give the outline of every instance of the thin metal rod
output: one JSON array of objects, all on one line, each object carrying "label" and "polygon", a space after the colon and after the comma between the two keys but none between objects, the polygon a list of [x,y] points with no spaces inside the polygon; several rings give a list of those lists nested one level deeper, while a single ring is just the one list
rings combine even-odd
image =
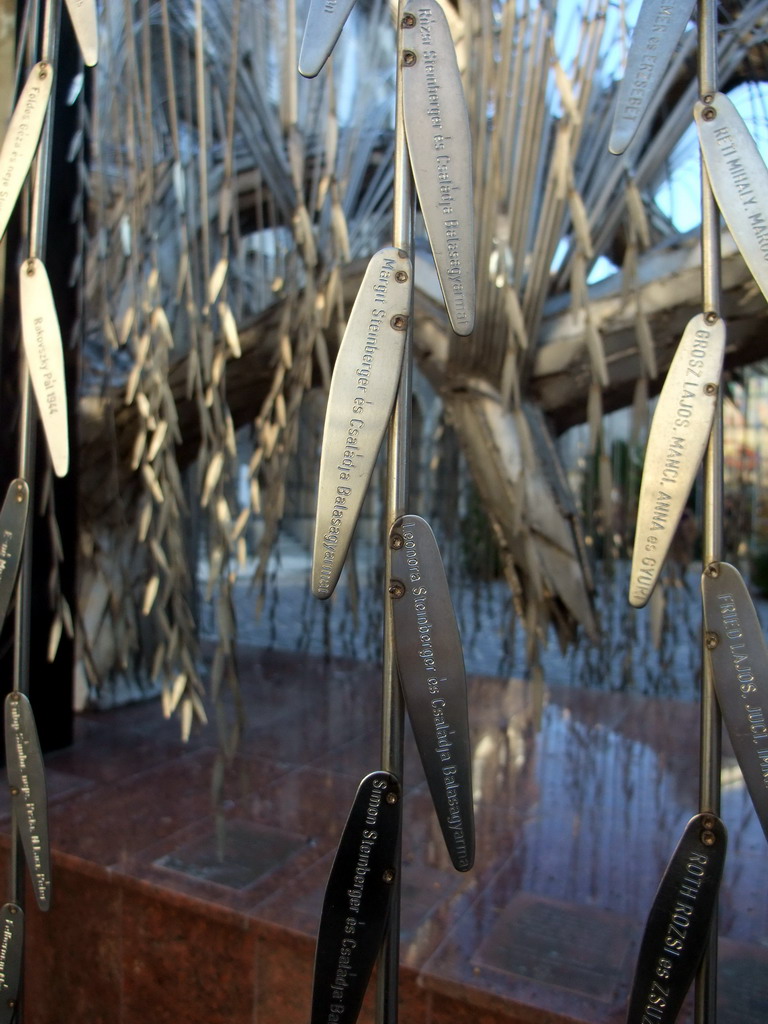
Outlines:
[{"label": "thin metal rod", "polygon": [[204,307],[207,311],[207,300],[210,275],[210,254],[208,192],[208,163],[207,159],[208,147],[206,77],[204,42],[204,6],[201,0],[196,0],[195,5],[196,28],[195,35],[195,76],[197,116],[198,120],[198,163],[200,182],[201,218],[200,220]]},{"label": "thin metal rod", "polygon": [[[711,668],[705,652],[702,632],[702,680],[700,720],[700,812],[720,813],[721,717],[715,694]],[[706,457],[704,475],[703,565],[722,559],[723,553],[723,442],[722,391],[721,387]],[[719,213],[702,158],[701,164],[702,222],[701,232],[703,313],[708,317],[720,317],[721,266]],[[695,1024],[715,1024],[717,1011],[718,918],[717,909],[713,916],[709,941],[696,981],[694,1016]],[[699,30],[698,71],[700,96],[711,96],[717,91],[717,17],[715,0],[698,0]]]},{"label": "thin metal rod", "polygon": [[[53,129],[53,108],[56,97],[52,97],[45,118],[35,163],[30,217],[29,254],[30,258],[43,257],[47,218]],[[51,65],[51,73],[55,73],[55,61],[58,45],[60,0],[49,0],[45,5],[43,17],[41,53],[43,59]]]},{"label": "thin metal rod", "polygon": [[[386,514],[387,533],[393,522],[407,511],[409,488],[409,466],[413,346],[412,335],[413,309],[409,313],[404,355],[398,395],[389,428],[387,453]],[[387,544],[385,559],[385,594],[383,642],[381,766],[403,780],[403,758],[404,704],[398,676],[394,651],[394,628],[392,604],[387,588],[392,575],[391,552]],[[393,216],[393,245],[411,255],[413,251],[413,189],[404,128],[402,89],[403,69],[401,63],[404,0],[398,0],[397,57]],[[378,963],[376,1006],[376,1024],[396,1024],[398,1016],[400,931],[401,852],[399,848],[396,857],[396,878],[388,932]]]}]

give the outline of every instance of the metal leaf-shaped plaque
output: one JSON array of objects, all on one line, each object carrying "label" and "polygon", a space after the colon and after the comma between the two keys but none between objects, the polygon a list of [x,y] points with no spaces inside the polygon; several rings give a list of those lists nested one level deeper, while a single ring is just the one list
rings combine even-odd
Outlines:
[{"label": "metal leaf-shaped plaque", "polygon": [[17,576],[27,520],[29,504],[29,487],[23,479],[15,479],[10,483],[0,514],[0,628],[5,619]]},{"label": "metal leaf-shaped plaque", "polygon": [[394,638],[398,670],[409,716],[441,829],[454,867],[463,872],[473,865],[475,836],[471,774],[471,750],[468,720],[466,681],[462,647],[444,568],[434,536],[427,522],[418,516],[406,515],[396,521],[390,533],[393,577],[389,585],[393,602]]},{"label": "metal leaf-shaped plaque", "polygon": [[51,63],[41,62],[33,67],[16,105],[0,150],[0,239],[4,235],[15,204],[36,152],[50,97],[53,78],[53,69]]},{"label": "metal leaf-shaped plaque", "polygon": [[95,66],[98,60],[98,26],[96,5],[95,0],[66,0],[66,4],[83,60],[84,64],[89,67]]},{"label": "metal leaf-shaped plaque", "polygon": [[729,563],[717,562],[709,566],[702,577],[702,590],[706,647],[709,654],[717,697],[733,748],[763,831],[768,839],[768,653],[762,629],[749,593],[740,572]]},{"label": "metal leaf-shaped plaque", "polygon": [[646,925],[640,950],[628,1009],[627,1024],[644,1024],[652,1020],[661,1024],[673,1024],[679,1012],[705,950],[723,869],[727,844],[726,830],[719,818],[711,814],[699,814],[690,820],[659,885]]},{"label": "metal leaf-shaped plaque", "polygon": [[19,828],[21,841],[31,878],[36,901],[41,910],[49,909],[51,888],[46,786],[43,762],[33,712],[27,697],[16,690],[7,695],[5,703],[5,730],[6,766],[9,786]]},{"label": "metal leaf-shaped plaque", "polygon": [[610,153],[622,154],[631,141],[669,65],[670,60],[688,22],[694,6],[692,0],[674,3],[669,0],[644,0],[632,36],[631,44],[624,75],[617,92],[617,99],[609,145]]},{"label": "metal leaf-shaped plaque", "polygon": [[766,214],[768,199],[768,170],[750,133],[733,103],[723,93],[716,93],[710,103],[698,102],[694,109],[701,147],[712,189],[727,225],[749,269],[764,295],[768,300],[768,221]]},{"label": "metal leaf-shaped plaque", "polygon": [[61,334],[49,279],[42,261],[35,258],[24,261],[20,270],[20,297],[22,336],[31,379],[54,470],[58,477],[66,476],[69,465],[69,452],[66,385]]},{"label": "metal leaf-shaped plaque", "polygon": [[14,903],[6,903],[0,912],[0,927],[3,931],[0,935],[0,1024],[11,1024],[17,1009],[21,972],[24,935],[24,915],[21,907]]},{"label": "metal leaf-shaped plaque", "polygon": [[437,0],[412,0],[405,6],[403,65],[403,115],[414,180],[444,299],[453,330],[460,335],[469,335],[474,328],[476,297],[475,290],[474,227],[470,130],[465,98],[453,43],[446,17]]},{"label": "metal leaf-shaped plaque", "polygon": [[689,321],[668,371],[649,432],[639,499],[628,602],[638,608],[646,604],[657,582],[706,448],[713,420],[723,360],[726,336],[725,325],[721,318],[712,324],[700,313]]},{"label": "metal leaf-shaped plaque", "polygon": [[362,780],[343,832],[326,888],[318,935],[315,959],[311,1024],[327,1024],[332,1021],[354,1024],[360,1009],[367,985],[385,934],[393,892],[402,813],[401,792],[398,780],[388,772],[377,771]]},{"label": "metal leaf-shaped plaque", "polygon": [[299,71],[304,77],[314,77],[319,73],[333,49],[356,0],[310,0],[298,65]]},{"label": "metal leaf-shaped plaque", "polygon": [[396,248],[385,248],[376,253],[370,261],[354,304],[336,360],[328,398],[320,466],[312,574],[312,591],[316,597],[328,598],[336,586],[365,496],[398,389],[412,293],[412,270],[410,260]]}]

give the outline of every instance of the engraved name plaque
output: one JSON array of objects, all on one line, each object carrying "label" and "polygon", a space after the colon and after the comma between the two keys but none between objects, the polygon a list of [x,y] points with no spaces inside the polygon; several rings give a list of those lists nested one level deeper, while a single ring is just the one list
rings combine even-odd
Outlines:
[{"label": "engraved name plaque", "polygon": [[727,843],[726,830],[719,818],[711,814],[698,814],[688,823],[658,888],[645,928],[637,963],[628,1009],[627,1024],[674,1024],[695,974],[706,946],[724,863]]},{"label": "engraved name plaque", "polygon": [[98,59],[98,28],[96,4],[95,0],[65,0],[67,8],[82,56],[84,64],[89,67],[95,66]]},{"label": "engraved name plaque", "polygon": [[749,269],[764,295],[768,300],[768,219],[765,212],[768,201],[768,171],[743,120],[731,101],[724,94],[716,93],[711,103],[697,102],[694,111],[702,151],[712,189],[727,225]]},{"label": "engraved name plaque", "polygon": [[345,23],[354,5],[355,0],[310,0],[298,64],[298,69],[301,75],[308,78],[315,77],[322,68],[333,49]]},{"label": "engraved name plaque", "polygon": [[51,63],[41,62],[33,67],[14,110],[0,150],[0,239],[4,236],[12,212],[36,151],[49,102],[53,78],[53,69]]},{"label": "engraved name plaque", "polygon": [[328,399],[321,456],[312,566],[312,592],[319,598],[328,598],[336,586],[365,496],[398,389],[412,293],[412,270],[410,260],[398,250],[390,247],[378,251],[370,261],[354,304],[335,363]]},{"label": "engraved name plaque", "polygon": [[726,333],[722,318],[710,325],[702,313],[689,320],[671,364],[659,398],[649,433],[640,490],[629,594],[629,604],[639,608],[646,604],[656,584],[704,454],[713,421],[725,347]]},{"label": "engraved name plaque", "polygon": [[18,572],[27,519],[29,504],[29,491],[27,483],[21,479],[15,479],[10,483],[0,514],[0,628],[5,620]]},{"label": "engraved name plaque", "polygon": [[475,839],[466,681],[462,647],[444,568],[433,533],[427,522],[418,516],[406,515],[396,521],[390,533],[393,577],[389,586],[393,604],[394,638],[398,670],[408,712],[439,823],[454,867],[461,871],[468,871],[473,865]]},{"label": "engraved name plaque", "polygon": [[389,772],[377,771],[362,780],[342,835],[326,888],[316,947],[311,1018],[312,1024],[355,1024],[370,976],[385,934],[395,883],[395,866],[401,826],[401,792],[399,782]]},{"label": "engraved name plaque", "polygon": [[2,931],[0,938],[0,1024],[11,1024],[17,1009],[21,973],[24,933],[24,915],[21,907],[14,903],[6,903],[0,912],[0,927]]},{"label": "engraved name plaque", "polygon": [[768,839],[768,653],[762,629],[749,593],[741,575],[735,567],[725,562],[717,562],[709,566],[702,577],[702,590],[705,630],[705,643],[711,663],[714,685],[724,721],[737,759],[763,831]]},{"label": "engraved name plaque", "polygon": [[43,761],[32,709],[27,697],[16,690],[7,695],[5,703],[5,724],[6,768],[12,803],[15,810],[23,849],[32,881],[32,886],[38,907],[42,910],[49,909],[51,888],[47,814],[47,797]]},{"label": "engraved name plaque", "polygon": [[55,474],[60,477],[66,476],[69,465],[69,452],[66,387],[61,333],[48,275],[42,262],[36,258],[25,260],[20,269],[20,300],[22,337],[31,380]]},{"label": "engraved name plaque", "polygon": [[407,141],[416,189],[448,314],[455,334],[465,336],[473,331],[475,316],[475,278],[471,148],[468,114],[454,47],[446,18],[437,0],[410,1],[405,8],[403,65],[403,113]]},{"label": "engraved name plaque", "polygon": [[623,153],[633,138],[651,99],[655,94],[693,11],[694,3],[690,0],[681,2],[666,0],[644,0],[632,34],[631,44],[624,75],[617,92],[617,98],[609,144],[610,152],[617,155]]}]

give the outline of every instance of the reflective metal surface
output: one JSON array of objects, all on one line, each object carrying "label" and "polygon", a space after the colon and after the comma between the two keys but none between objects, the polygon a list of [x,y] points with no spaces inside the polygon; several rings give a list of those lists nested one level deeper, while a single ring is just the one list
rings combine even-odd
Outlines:
[{"label": "reflective metal surface", "polygon": [[24,915],[22,909],[18,904],[11,902],[4,905],[0,914],[0,926],[2,930],[0,937],[0,1024],[10,1024],[16,1012],[21,974],[24,934]]},{"label": "reflective metal surface", "polygon": [[25,480],[15,479],[9,486],[0,514],[0,628],[4,621],[13,591],[20,563],[20,558],[26,526],[29,506],[29,489]]},{"label": "reflective metal surface", "polygon": [[673,1024],[689,989],[704,951],[716,902],[725,860],[727,837],[724,825],[715,814],[698,814],[688,823],[662,879],[646,924],[635,973],[627,1017],[628,1024],[647,1024],[650,1020],[662,1024]]},{"label": "reflective metal surface", "polygon": [[753,804],[764,832],[768,838],[768,694],[768,651],[759,619],[742,576],[734,566],[722,561],[710,564],[702,577],[702,588],[705,629],[705,646],[708,652],[718,701],[731,743]]},{"label": "reflective metal surface", "polygon": [[632,34],[630,49],[624,74],[617,93],[616,106],[609,144],[610,152],[617,155],[622,154],[632,140],[646,110],[665,73],[694,7],[694,0],[685,0],[681,3],[671,3],[667,0],[644,0]]},{"label": "reflective metal surface", "polygon": [[31,878],[33,890],[38,907],[43,911],[49,908],[51,886],[46,787],[43,762],[33,713],[28,698],[16,690],[7,695],[5,703],[5,726],[6,768],[12,803],[15,807],[21,841]]},{"label": "reflective metal surface", "polygon": [[640,491],[632,564],[629,598],[630,605],[641,608],[648,601],[658,579],[707,445],[715,411],[726,338],[725,324],[721,318],[711,325],[702,313],[689,321],[668,371],[649,432]]},{"label": "reflective metal surface", "polygon": [[446,306],[453,329],[458,335],[468,335],[473,331],[475,316],[475,275],[471,143],[466,103],[452,39],[445,15],[436,0],[406,3],[401,58],[403,65],[403,109],[406,135],[416,189]]},{"label": "reflective metal surface", "polygon": [[95,0],[65,0],[68,11],[80,49],[84,64],[89,67],[95,66],[98,60],[98,25],[96,4]]},{"label": "reflective metal surface", "polygon": [[46,269],[40,259],[30,258],[21,265],[19,277],[22,337],[31,380],[54,470],[58,477],[66,476],[69,465],[69,449],[67,415],[67,401],[62,342],[58,318]]},{"label": "reflective metal surface", "polygon": [[310,0],[298,64],[299,73],[306,77],[314,77],[319,73],[333,49],[345,22],[354,5],[355,0]]},{"label": "reflective metal surface", "polygon": [[[641,697],[636,690],[588,689],[469,674],[477,849],[474,870],[459,874],[450,862],[420,769],[410,728],[405,733],[408,792],[404,798],[401,1004],[410,1020],[426,1021],[424,997],[455,992],[439,1022],[477,1020],[478,1007],[496,1005],[525,1019],[614,1023],[624,1020],[642,930],[666,865],[697,800],[698,709],[691,700]],[[178,742],[152,703],[86,714],[74,748],[46,756],[48,772],[58,787],[49,809],[53,847],[74,866],[55,875],[56,905],[78,907],[78,934],[100,934],[104,921],[104,871],[114,878],[114,906],[144,891],[157,901],[145,920],[151,928],[172,902],[180,908],[173,920],[211,922],[197,933],[212,937],[215,954],[195,943],[182,944],[191,959],[180,973],[178,942],[146,942],[147,928],[138,928],[134,959],[115,943],[102,943],[101,977],[136,979],[135,962],[143,964],[169,1021],[195,1021],[204,1005],[211,1019],[236,1009],[277,1021],[310,1020],[312,955],[330,866],[358,783],[377,754],[376,724],[370,720],[379,682],[378,665],[241,646],[240,669],[249,681],[254,720],[243,740],[243,785],[234,785],[226,832],[239,821],[270,843],[275,834],[289,846],[280,863],[242,889],[222,886],[161,866],[191,841],[208,837],[210,851],[217,849],[208,788],[211,766],[210,734],[194,730],[180,758]],[[719,1024],[764,1024],[768,980],[768,859],[763,836],[734,758],[725,752],[723,810],[730,846],[721,887],[722,968]],[[68,1004],[95,1006],[91,976],[82,972],[82,943],[66,949],[45,921],[35,930],[36,956],[28,959],[29,996],[40,1020],[77,1021],[77,1013],[62,1015],[56,974],[74,978]],[[215,982],[219,963],[237,967],[239,981],[224,992]],[[672,615],[692,601],[688,589],[669,596]],[[182,983],[197,970],[213,981],[204,989]],[[270,940],[255,945],[248,937],[255,927]],[[487,623],[476,637],[483,644],[493,631]],[[240,863],[227,843],[225,863]],[[323,700],[308,680],[322,679]],[[146,814],[148,788],[153,794],[153,814]]]},{"label": "reflective metal surface", "polygon": [[702,151],[713,192],[728,227],[751,272],[764,295],[768,298],[768,221],[765,216],[768,205],[768,172],[755,143],[740,115],[731,101],[719,91],[709,102],[697,102],[694,111]]},{"label": "reflective metal surface", "polygon": [[49,102],[53,78],[53,66],[46,62],[39,62],[32,69],[12,115],[0,149],[0,239],[4,235],[12,212],[36,151]]},{"label": "reflective metal surface", "polygon": [[398,389],[411,297],[412,269],[410,260],[396,248],[381,249],[371,260],[352,309],[336,360],[328,398],[320,466],[312,568],[312,593],[319,598],[328,598],[336,586],[365,496]]},{"label": "reflective metal surface", "polygon": [[358,1015],[369,979],[385,933],[391,899],[396,887],[396,856],[401,828],[402,806],[400,784],[389,772],[379,771],[366,776],[361,783],[342,835],[326,888],[316,947],[311,1018],[312,1024],[353,1024]]},{"label": "reflective metal surface", "polygon": [[408,713],[442,833],[454,867],[463,872],[473,866],[475,840],[466,680],[461,642],[442,560],[431,527],[419,516],[407,515],[396,521],[390,533],[392,572],[390,587],[394,619],[394,636],[398,670]]}]

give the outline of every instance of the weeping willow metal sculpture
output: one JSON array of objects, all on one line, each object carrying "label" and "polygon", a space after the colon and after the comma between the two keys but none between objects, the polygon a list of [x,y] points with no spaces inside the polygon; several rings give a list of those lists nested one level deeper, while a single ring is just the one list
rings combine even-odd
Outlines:
[{"label": "weeping willow metal sculpture", "polygon": [[[83,485],[82,655],[90,688],[130,668],[162,683],[166,714],[181,709],[184,734],[204,713],[190,570],[201,547],[208,563],[206,599],[215,605],[219,642],[212,670],[212,691],[236,686],[233,569],[253,556],[258,590],[285,511],[285,482],[297,443],[301,402],[310,389],[325,388],[362,269],[359,259],[386,242],[392,199],[391,13],[381,3],[355,9],[333,64],[309,84],[296,79],[297,29],[291,7],[163,4],[112,9],[103,28],[105,59],[96,73],[88,142],[94,237],[85,269],[89,359],[81,403]],[[476,329],[467,340],[453,334],[441,308],[423,291],[416,296],[416,355],[456,431],[497,540],[505,574],[535,650],[553,624],[564,644],[580,629],[596,636],[589,562],[578,514],[542,412],[541,391],[552,379],[540,344],[548,301],[562,294],[572,310],[567,343],[551,346],[567,370],[543,404],[550,412],[577,392],[598,452],[604,397],[616,389],[642,407],[670,353],[653,339],[662,317],[637,270],[640,252],[675,232],[649,198],[671,148],[688,124],[696,87],[684,84],[694,42],[688,32],[651,105],[670,97],[657,133],[641,132],[621,160],[604,160],[614,90],[600,62],[615,47],[620,24],[610,9],[594,4],[575,14],[566,34],[549,8],[507,5],[448,8],[469,99],[477,220],[478,285]],[[616,306],[608,313],[590,298],[586,276],[601,253],[624,262],[621,346],[632,351],[632,383],[614,378]],[[761,5],[749,4],[720,44],[724,75],[735,75],[761,32]],[[237,493],[236,431],[249,421],[253,426],[246,502]],[[610,519],[610,471],[602,457],[601,494]],[[228,747],[236,740],[237,726],[230,723]]]},{"label": "weeping willow metal sculpture", "polygon": [[[88,349],[79,409],[85,441],[79,453],[83,483],[81,653],[89,685],[96,689],[117,670],[158,682],[167,716],[179,710],[183,737],[206,715],[192,573],[202,547],[206,553],[207,601],[215,603],[218,639],[209,675],[222,742],[213,790],[237,746],[241,721],[216,699],[225,687],[238,698],[233,588],[237,570],[252,555],[259,586],[286,512],[286,480],[298,446],[300,412],[310,389],[332,390],[331,365],[346,359],[344,329],[350,292],[409,282],[414,266],[411,224],[403,233],[402,136],[404,127],[445,308],[425,293],[417,299],[419,360],[458,436],[497,542],[503,570],[534,649],[553,625],[564,644],[579,630],[597,635],[585,538],[540,406],[533,402],[548,300],[567,295],[576,335],[568,347],[596,454],[600,452],[603,396],[612,387],[606,324],[590,296],[587,277],[598,255],[620,256],[625,271],[621,300],[633,332],[635,407],[642,407],[660,366],[638,263],[640,250],[675,232],[649,199],[663,163],[687,123],[697,87],[686,82],[692,32],[651,87],[630,58],[630,83],[643,79],[645,132],[624,133],[620,118],[634,120],[635,92],[621,93],[618,122],[608,116],[614,88],[597,74],[602,56],[615,44],[610,7],[588,4],[565,49],[555,13],[545,6],[461,5],[440,15],[441,54],[458,47],[471,116],[434,138],[436,151],[454,139],[425,175],[418,159],[424,107],[434,129],[444,128],[430,79],[398,79],[406,105],[392,124],[391,13],[377,2],[355,12],[348,53],[310,88],[295,80],[297,29],[292,4],[251,7],[140,2],[104,12],[105,63],[94,75],[95,98],[69,148],[89,186],[91,244],[82,267]],[[6,221],[39,143],[19,289],[22,331],[30,379],[25,378],[25,421],[34,389],[54,473],[66,475],[69,459],[60,335],[42,253],[49,138],[44,124],[55,18],[47,5],[40,47],[3,148]],[[641,606],[656,585],[668,546],[649,541],[658,527],[668,532],[693,480],[677,462],[698,466],[716,409],[717,383],[702,390],[700,444],[663,448],[675,419],[693,418],[691,369],[718,378],[726,341],[720,326],[714,200],[704,191],[704,312],[693,319],[670,369],[673,420],[663,392],[646,462],[657,475],[640,495],[640,544],[630,601]],[[765,172],[728,99],[714,87],[716,63],[727,80],[763,39],[764,5],[745,4],[716,52],[711,6],[702,2],[700,21],[706,39],[695,113],[711,186],[739,247],[761,287],[767,230],[763,216],[748,208],[766,186]],[[708,651],[706,719],[715,706],[711,689],[748,656],[716,649],[727,639],[749,639],[753,658],[767,659],[757,621],[736,571],[719,559],[717,495],[709,498],[704,596]],[[9,775],[39,906],[48,906],[49,870],[38,814],[45,802],[34,727],[20,686],[5,706]],[[387,495],[389,595],[397,602],[408,590],[392,573],[417,582],[426,563],[442,567],[425,520],[403,513],[403,491],[396,482]],[[348,546],[353,468],[360,420],[351,419],[332,507],[333,531],[320,522],[313,591],[329,597]],[[753,755],[744,768],[763,818],[767,727],[757,684],[744,667],[736,702],[720,697],[726,720],[741,717],[733,742]],[[659,891],[664,906],[696,878],[703,847],[725,849],[712,786]],[[459,870],[472,866],[470,814],[422,753],[436,803],[449,824],[443,833]],[[423,598],[385,615],[385,671],[394,681],[393,648],[407,699],[408,662],[421,641],[396,642],[414,626],[404,609],[429,622]],[[410,49],[399,46],[400,67],[436,66],[430,10],[402,4],[397,30],[420,29]],[[368,777],[355,810],[358,828],[399,799],[398,778],[388,769]],[[438,757],[448,756],[445,677],[428,679]],[[10,535],[23,535],[27,497],[22,478],[14,482],[0,514]],[[412,297],[381,298],[384,330],[410,333]],[[410,389],[400,389],[390,459],[406,459]],[[78,38],[88,67],[96,61],[94,10],[79,6]],[[245,500],[239,490],[238,427],[253,422]],[[70,620],[53,567],[51,647]],[[634,1009],[642,1015],[675,961],[655,958],[655,988],[639,987]],[[364,486],[397,389],[390,381]],[[468,188],[454,189],[474,177],[478,229],[471,240]],[[369,373],[360,369],[350,405],[362,411]],[[663,913],[659,936],[669,957],[684,951],[665,933]],[[638,34],[656,33],[669,16],[664,7]],[[433,223],[428,208],[443,204],[456,219]],[[605,515],[612,501],[607,472],[599,481]],[[261,525],[254,551],[246,540],[252,517]],[[18,906],[5,905],[5,928],[13,932]],[[457,634],[451,634],[446,660],[459,661]],[[364,274],[353,259],[377,250]],[[315,75],[320,65],[304,51],[300,61]],[[703,775],[716,763],[709,736]],[[469,762],[468,728],[462,729],[463,761]],[[606,142],[619,161],[600,160]],[[481,268],[475,296],[473,248]],[[82,96],[82,80],[74,80],[72,102]],[[0,592],[5,609],[13,576]],[[717,489],[711,463],[706,486]],[[366,322],[355,304],[349,318]]]}]

